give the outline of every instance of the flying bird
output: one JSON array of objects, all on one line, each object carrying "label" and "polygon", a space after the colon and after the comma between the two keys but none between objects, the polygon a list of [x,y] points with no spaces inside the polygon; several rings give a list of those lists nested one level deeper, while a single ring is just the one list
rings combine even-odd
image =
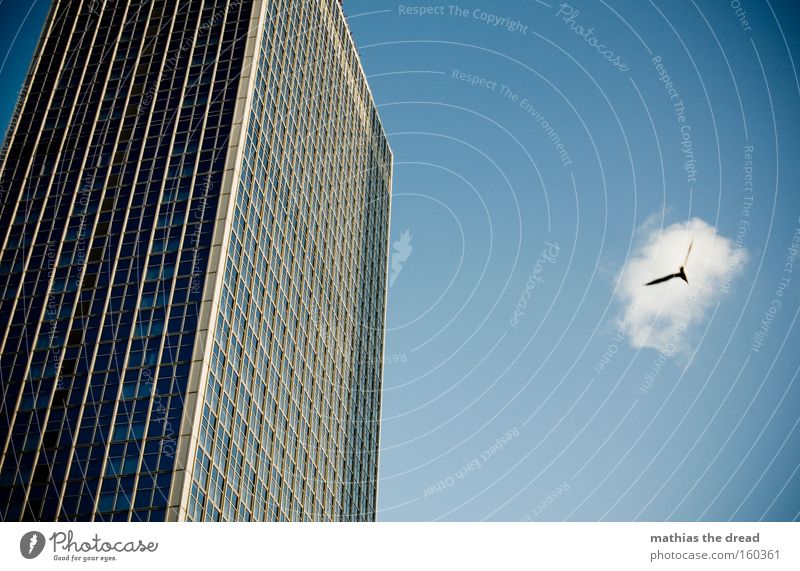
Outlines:
[{"label": "flying bird", "polygon": [[678,272],[656,279],[643,285],[648,286],[653,285],[665,282],[677,277],[680,278],[688,284],[688,280],[685,271],[685,267],[688,261],[689,256],[691,252],[693,244],[693,239],[690,243],[684,262],[684,264],[680,267]]}]

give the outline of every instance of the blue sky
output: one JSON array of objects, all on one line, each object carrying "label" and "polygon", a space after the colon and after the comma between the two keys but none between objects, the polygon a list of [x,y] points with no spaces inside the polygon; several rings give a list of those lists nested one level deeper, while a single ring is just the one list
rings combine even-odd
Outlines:
[{"label": "blue sky", "polygon": [[[800,306],[800,263],[790,257],[800,225],[796,129],[800,122],[800,85],[791,57],[798,53],[797,10],[791,1],[704,1],[460,2],[456,4],[408,4],[385,0],[346,0],[344,6],[395,156],[392,223],[393,276],[389,294],[379,492],[379,520],[794,520],[800,518],[800,395],[797,317]],[[47,8],[41,0],[30,11],[8,1],[2,3],[0,123],[7,123]],[[697,242],[687,266],[690,283],[674,282],[644,291],[641,276],[676,271],[692,238]]]}]

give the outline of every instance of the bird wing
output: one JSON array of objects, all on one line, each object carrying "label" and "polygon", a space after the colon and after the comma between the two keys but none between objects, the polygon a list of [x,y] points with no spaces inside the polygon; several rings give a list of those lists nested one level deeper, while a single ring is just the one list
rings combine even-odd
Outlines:
[{"label": "bird wing", "polygon": [[684,267],[685,267],[688,261],[690,253],[691,253],[693,244],[693,238],[689,246],[685,259],[683,266]]},{"label": "bird wing", "polygon": [[667,281],[676,277],[680,277],[678,276],[681,274],[675,273],[656,279],[645,284],[643,285],[648,286],[653,285]]}]

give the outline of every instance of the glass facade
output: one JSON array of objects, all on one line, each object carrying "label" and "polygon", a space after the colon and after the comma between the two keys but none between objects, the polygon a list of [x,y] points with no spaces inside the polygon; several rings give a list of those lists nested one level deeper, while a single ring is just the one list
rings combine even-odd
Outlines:
[{"label": "glass facade", "polygon": [[0,256],[0,447],[0,520],[129,521],[200,520],[372,520],[375,514],[391,164],[391,155],[338,1],[133,0],[114,2],[56,0],[53,4],[0,157],[0,230],[3,240]]}]

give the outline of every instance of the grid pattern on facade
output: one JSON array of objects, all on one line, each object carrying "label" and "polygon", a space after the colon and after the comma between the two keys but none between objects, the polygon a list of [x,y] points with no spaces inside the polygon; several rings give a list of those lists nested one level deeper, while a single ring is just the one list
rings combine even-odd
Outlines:
[{"label": "grid pattern on facade", "polygon": [[0,256],[0,447],[0,520],[163,520],[173,472],[174,430],[180,423],[213,227],[223,171],[251,2],[140,0],[105,2],[56,0],[53,4],[12,125],[6,137],[0,167],[2,252]]},{"label": "grid pattern on facade", "polygon": [[[188,468],[188,489],[175,514],[193,520],[374,519],[375,510],[391,165],[391,156],[338,1],[140,0],[109,2],[56,0],[53,5],[0,156],[0,384],[0,519],[156,521],[174,517],[172,502]],[[224,252],[218,260],[211,255],[212,241],[225,228]],[[201,355],[200,401],[193,399],[197,357]],[[250,105],[242,106],[240,79],[251,64],[254,72],[242,80]],[[234,147],[235,128],[243,116],[245,137]],[[220,310],[206,339],[209,306]],[[234,201],[218,212],[220,196]],[[257,13],[263,26],[247,29]],[[237,179],[224,178],[235,163]],[[252,65],[244,54],[255,45]],[[220,275],[220,289],[209,288]]]},{"label": "grid pattern on facade", "polygon": [[246,131],[235,192],[229,242],[220,267],[223,279],[214,329],[197,443],[188,453],[193,467],[186,519],[198,520],[372,520],[375,514],[379,421],[391,167],[391,156],[338,1],[274,1],[263,3],[264,12],[254,65],[252,101],[243,127]]}]

